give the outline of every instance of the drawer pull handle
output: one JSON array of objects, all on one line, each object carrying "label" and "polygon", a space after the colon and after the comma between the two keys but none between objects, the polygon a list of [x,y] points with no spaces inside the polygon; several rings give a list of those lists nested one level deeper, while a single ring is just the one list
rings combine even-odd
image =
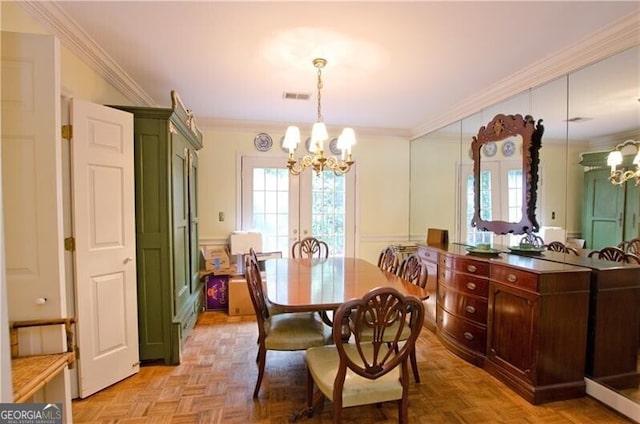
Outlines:
[{"label": "drawer pull handle", "polygon": [[466,339],[470,341],[474,339],[473,333],[472,335],[470,332],[464,332],[464,334],[463,334],[465,338]]},{"label": "drawer pull handle", "polygon": [[517,276],[513,274],[509,274],[507,277],[507,279],[510,283],[514,283],[517,282]]},{"label": "drawer pull handle", "polygon": [[473,282],[468,282],[467,284],[466,282],[466,287],[470,290],[475,290],[476,288],[476,284],[472,283]]},{"label": "drawer pull handle", "polygon": [[468,265],[467,268],[468,271],[472,273],[475,273],[477,271],[477,267],[474,265]]},{"label": "drawer pull handle", "polygon": [[473,306],[469,305],[465,307],[465,309],[467,313],[474,314],[476,310],[475,309]]}]

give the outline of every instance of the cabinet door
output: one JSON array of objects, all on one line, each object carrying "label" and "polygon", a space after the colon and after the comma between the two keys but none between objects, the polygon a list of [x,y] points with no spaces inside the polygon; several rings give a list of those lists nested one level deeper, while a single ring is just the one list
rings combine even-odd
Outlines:
[{"label": "cabinet door", "polygon": [[172,219],[173,241],[173,283],[174,305],[173,316],[178,315],[186,303],[191,293],[191,288],[189,228],[189,195],[188,178],[189,166],[188,161],[189,153],[187,141],[183,135],[175,132],[172,136],[172,170],[171,174],[172,182],[172,209],[173,215]]},{"label": "cabinet door", "polygon": [[189,201],[189,221],[190,243],[190,288],[192,293],[199,289],[199,241],[198,237],[199,231],[198,204],[197,200],[198,178],[197,170],[198,164],[198,158],[197,153],[193,150],[189,150],[189,164],[188,181],[189,187],[188,191]]},{"label": "cabinet door", "polygon": [[599,249],[605,246],[615,246],[623,239],[624,188],[612,184],[608,179],[610,171],[605,169],[585,173],[584,213],[583,232],[587,248],[594,249]]},{"label": "cabinet door", "polygon": [[519,378],[534,384],[536,380],[536,371],[535,360],[537,340],[537,315],[539,307],[539,297],[532,293],[515,289],[508,286],[492,282],[490,286],[488,328],[487,359]]}]

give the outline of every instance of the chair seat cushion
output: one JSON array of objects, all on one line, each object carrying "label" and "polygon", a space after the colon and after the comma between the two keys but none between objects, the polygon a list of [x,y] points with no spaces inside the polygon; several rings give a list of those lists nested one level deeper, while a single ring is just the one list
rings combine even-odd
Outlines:
[{"label": "chair seat cushion", "polygon": [[[343,407],[390,401],[400,399],[402,395],[402,387],[399,380],[400,376],[400,367],[397,367],[374,381],[360,376],[348,369],[346,375],[343,390]],[[327,398],[333,401],[333,387],[340,361],[335,344],[326,346],[307,348],[306,355],[307,365],[318,387]],[[347,354],[355,362],[361,363],[355,344],[344,345]],[[368,357],[373,351],[372,345],[368,343],[360,344]]]},{"label": "chair seat cushion", "polygon": [[266,336],[265,341],[265,346],[267,350],[303,350],[308,347],[317,346],[321,346],[332,342],[332,336],[331,329],[324,324],[317,313],[301,313],[282,313],[271,316],[266,320],[265,325]]}]

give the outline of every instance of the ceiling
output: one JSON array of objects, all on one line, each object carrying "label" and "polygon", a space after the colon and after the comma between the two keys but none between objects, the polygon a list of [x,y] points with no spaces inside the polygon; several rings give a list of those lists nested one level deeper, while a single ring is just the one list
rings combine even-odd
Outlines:
[{"label": "ceiling", "polygon": [[[586,39],[591,35],[639,9],[639,3],[634,1],[569,2],[464,2],[448,1],[372,2],[168,1],[65,1],[42,3],[47,15],[55,16],[62,39],[79,39],[95,52],[98,45],[101,60],[124,80],[139,103],[157,106],[170,106],[170,90],[175,89],[199,121],[219,122],[252,121],[284,127],[289,123],[310,123],[316,119],[316,70],[312,64],[313,57],[325,57],[328,63],[323,71],[322,110],[327,126],[352,126],[396,133],[414,137],[438,124],[442,117],[463,113],[462,105],[469,104],[488,88]],[[283,92],[311,94],[310,100],[284,100]],[[485,106],[503,99],[496,95],[484,98]]]}]

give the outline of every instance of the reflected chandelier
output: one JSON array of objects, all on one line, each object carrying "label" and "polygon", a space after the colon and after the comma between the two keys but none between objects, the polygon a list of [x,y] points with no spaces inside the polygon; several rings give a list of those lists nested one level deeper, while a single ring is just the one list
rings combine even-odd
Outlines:
[{"label": "reflected chandelier", "polygon": [[[640,185],[640,150],[638,146],[640,142],[633,140],[628,140],[623,143],[616,146],[615,150],[609,153],[607,157],[607,165],[611,167],[611,174],[609,178],[610,182],[615,185],[623,185],[627,180],[635,179],[635,186]],[[628,170],[623,167],[618,170],[618,166],[623,164],[623,150],[632,152],[635,151],[635,155],[631,163],[635,166],[635,170]]]},{"label": "reflected chandelier", "polygon": [[289,126],[286,131],[283,143],[283,147],[289,150],[288,162],[287,166],[291,174],[298,175],[308,167],[312,167],[318,175],[325,170],[331,170],[336,175],[341,175],[346,173],[350,170],[353,163],[351,151],[352,147],[356,142],[355,133],[352,128],[344,128],[337,141],[337,147],[341,152],[341,158],[333,156],[325,157],[324,152],[324,143],[329,139],[327,129],[324,123],[321,108],[322,70],[328,61],[322,58],[315,58],[313,64],[317,70],[317,120],[313,125],[309,147],[310,155],[305,155],[297,162],[294,156],[294,152],[300,141],[300,131],[298,127],[294,126]]}]

